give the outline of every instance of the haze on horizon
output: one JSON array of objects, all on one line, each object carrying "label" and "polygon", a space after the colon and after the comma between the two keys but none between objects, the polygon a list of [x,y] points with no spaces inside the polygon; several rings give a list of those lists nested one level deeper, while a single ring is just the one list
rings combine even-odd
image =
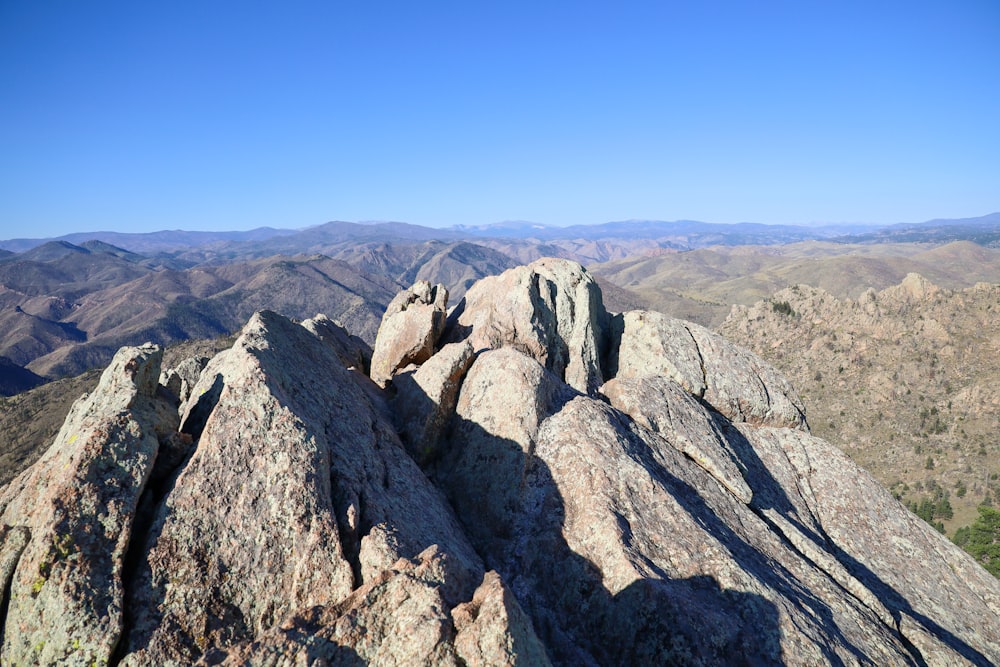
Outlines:
[{"label": "haze on horizon", "polygon": [[2,3],[0,16],[0,238],[56,236],[76,231],[243,230],[261,226],[301,228],[333,220],[395,220],[431,226],[522,220],[559,225],[641,219],[788,224],[913,222],[984,215],[1000,209],[1000,5],[989,0],[930,2],[757,3],[726,0],[679,7],[679,3],[459,3],[434,4],[238,3]]}]

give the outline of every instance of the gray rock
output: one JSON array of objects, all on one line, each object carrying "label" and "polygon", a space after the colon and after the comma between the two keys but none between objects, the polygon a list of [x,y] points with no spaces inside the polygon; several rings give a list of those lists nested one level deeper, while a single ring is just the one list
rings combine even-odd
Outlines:
[{"label": "gray rock", "polygon": [[470,602],[457,606],[451,613],[457,632],[455,639],[455,649],[463,664],[472,667],[482,667],[524,665],[541,666],[550,664],[543,645],[539,641],[528,618],[509,589],[505,586],[497,573],[490,570]]},{"label": "gray rock", "polygon": [[601,363],[608,344],[608,315],[603,305],[600,289],[590,274],[576,262],[544,257],[528,265],[511,269],[498,276],[485,277],[468,290],[463,303],[451,316],[449,340],[468,339],[477,351],[510,346],[533,358],[577,390],[586,393],[595,391],[605,381]]},{"label": "gray rock", "polygon": [[471,601],[454,608],[442,594],[440,580],[447,575],[439,553],[432,547],[411,560],[402,559],[356,590],[337,605],[315,607],[289,619],[257,640],[214,652],[197,664],[290,667],[304,664],[355,665],[543,665],[547,664],[542,647],[516,602],[493,572],[488,575]]},{"label": "gray rock", "polygon": [[158,510],[137,577],[132,604],[135,620],[123,664],[177,664],[197,661],[210,646],[223,647],[261,636],[292,613],[318,605],[333,605],[348,597],[354,588],[375,579],[400,558],[412,558],[432,544],[438,545],[449,575],[440,585],[444,597],[467,600],[482,575],[482,565],[442,498],[403,450],[391,427],[385,423],[333,351],[303,327],[273,313],[260,312],[251,319],[232,348],[213,358],[193,391],[208,403],[193,407],[188,416],[205,413],[196,450]]},{"label": "gray rock", "polygon": [[807,429],[802,401],[792,387],[775,369],[755,355],[730,343],[720,336],[696,324],[679,320],[651,311],[631,311],[615,317],[612,326],[614,333],[609,362],[609,377],[634,378],[662,375],[673,380],[694,396],[699,397],[729,419],[760,425],[784,426]]},{"label": "gray rock", "polygon": [[752,491],[744,479],[733,454],[727,447],[725,439],[709,414],[673,380],[662,376],[648,376],[643,378],[611,379],[600,390],[615,408],[629,415],[643,426],[659,435],[668,443],[703,468],[743,503],[750,503]]},{"label": "gray rock", "polygon": [[393,413],[395,422],[410,455],[421,465],[428,463],[438,454],[439,442],[455,410],[460,385],[465,374],[476,357],[470,342],[447,344],[426,362],[416,368],[411,367],[398,373],[393,380],[396,396],[393,402]]},{"label": "gray rock", "polygon": [[[928,664],[994,664],[1000,662],[1000,587],[997,580],[931,526],[903,508],[897,500],[868,473],[857,466],[844,453],[821,439],[786,429],[737,427],[753,446],[767,470],[785,472],[801,493],[787,495],[798,506],[784,514],[794,517],[810,517],[806,532],[815,524],[831,552],[849,574],[886,608],[903,636],[916,647]],[[774,502],[762,511],[779,511]]]},{"label": "gray rock", "polygon": [[380,326],[371,360],[371,379],[384,388],[398,370],[410,364],[419,364],[431,357],[446,323],[448,292],[441,284],[433,287],[426,281],[418,281],[413,287],[398,294],[388,305]]},{"label": "gray rock", "polygon": [[468,536],[492,567],[504,557],[500,555],[514,531],[519,503],[539,424],[577,393],[532,359],[509,347],[480,353],[463,382],[446,450],[433,470],[435,479],[444,489],[463,522]]},{"label": "gray rock", "polygon": [[210,360],[203,356],[194,356],[181,361],[176,367],[162,371],[158,382],[169,391],[183,404],[190,396],[191,388],[195,385],[202,371]]},{"label": "gray rock", "polygon": [[317,315],[302,322],[302,326],[308,330],[331,347],[347,368],[353,368],[366,375],[369,373],[372,350],[364,340],[357,336],[351,335],[340,322],[333,320],[322,314]]},{"label": "gray rock", "polygon": [[176,430],[177,418],[172,406],[155,395],[163,349],[150,345],[119,350],[94,391],[75,403],[54,442],[40,460],[0,490],[0,526],[7,526],[0,549],[3,578],[10,590],[0,662],[7,665],[107,663],[123,630],[123,563],[139,498],[152,471],[159,445],[157,436],[165,438]]}]

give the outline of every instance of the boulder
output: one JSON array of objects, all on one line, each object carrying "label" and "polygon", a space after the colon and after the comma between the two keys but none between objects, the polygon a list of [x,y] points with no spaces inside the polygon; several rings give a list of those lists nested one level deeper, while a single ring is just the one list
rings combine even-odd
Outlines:
[{"label": "boulder", "polygon": [[418,367],[409,367],[395,376],[392,383],[397,392],[393,404],[394,420],[409,454],[421,465],[428,463],[438,452],[439,442],[455,410],[460,386],[466,372],[476,358],[471,344],[467,342],[447,344],[425,363]]},{"label": "boulder", "polygon": [[535,359],[576,390],[585,393],[595,391],[604,381],[602,362],[608,343],[608,315],[602,302],[600,288],[586,269],[572,261],[544,257],[528,265],[511,269],[498,276],[485,277],[470,288],[463,301],[449,319],[449,341],[469,339],[476,351],[510,346]]},{"label": "boulder", "polygon": [[198,665],[266,665],[273,667],[308,664],[405,666],[410,665],[501,665],[547,665],[544,650],[516,602],[494,573],[489,573],[471,601],[454,608],[442,594],[440,581],[446,570],[436,549],[432,547],[412,559],[401,559],[352,593],[337,605],[317,606],[289,619],[257,640],[213,651]]},{"label": "boulder", "polygon": [[520,606],[512,593],[503,583],[499,575],[493,571],[489,571],[471,601],[457,606],[451,613],[457,633],[455,639],[456,652],[466,666],[473,667],[511,666],[518,665],[544,666],[550,664],[544,648],[534,632],[531,622]]},{"label": "boulder", "polygon": [[196,383],[202,371],[210,360],[203,356],[193,356],[182,361],[175,367],[162,371],[158,382],[169,391],[182,403],[188,399],[192,388]]},{"label": "boulder", "polygon": [[0,583],[4,584],[0,609],[6,605],[0,660],[4,665],[61,664],[107,664],[122,635],[124,623],[124,561],[139,500],[153,469],[161,438],[166,439],[178,428],[175,408],[156,393],[163,349],[152,345],[119,349],[93,392],[75,402],[54,442],[40,460],[0,490]]},{"label": "boulder", "polygon": [[482,576],[482,565],[440,494],[405,453],[391,427],[379,415],[332,349],[303,327],[266,310],[253,316],[232,348],[211,360],[196,386],[185,422],[197,417],[200,427],[191,429],[198,446],[158,508],[139,565],[130,606],[135,618],[122,664],[192,663],[210,647],[223,647],[259,638],[289,615],[316,605],[333,605],[348,597],[354,589],[376,578],[400,558],[412,558],[431,545],[438,545],[449,571],[442,588],[455,601],[468,599]]},{"label": "boulder", "polygon": [[321,314],[303,321],[301,325],[329,346],[348,369],[353,368],[368,376],[372,354],[372,349],[364,340],[357,336],[351,335],[341,323]]},{"label": "boulder", "polygon": [[772,367],[754,354],[731,343],[706,328],[651,311],[631,311],[615,317],[612,326],[614,334],[609,359],[609,376],[621,378],[636,378],[660,375],[667,377],[729,419],[759,425],[786,426],[808,430],[801,400],[786,379]]},{"label": "boulder", "polygon": [[487,566],[494,567],[506,557],[503,553],[514,530],[520,498],[534,446],[534,440],[539,424],[577,393],[534,360],[510,347],[481,353],[470,369],[463,383],[445,451],[433,470],[434,478],[444,489],[463,522],[469,537],[480,553],[487,555]]},{"label": "boulder", "polygon": [[431,287],[428,281],[418,281],[409,289],[401,292],[389,303],[380,325],[371,360],[371,379],[384,388],[398,370],[410,364],[419,364],[431,357],[446,324],[448,292],[441,284]]}]

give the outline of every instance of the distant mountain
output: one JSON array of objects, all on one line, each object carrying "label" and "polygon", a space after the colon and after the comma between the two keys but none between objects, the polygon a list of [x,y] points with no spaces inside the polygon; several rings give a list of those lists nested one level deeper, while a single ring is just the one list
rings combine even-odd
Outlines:
[{"label": "distant mountain", "polygon": [[[292,258],[277,257],[181,271],[168,270],[151,273],[90,293],[78,302],[70,317],[75,329],[87,333],[83,340],[51,340],[27,333],[37,346],[35,357],[26,363],[34,372],[51,377],[72,375],[106,363],[119,347],[150,341],[163,345],[193,338],[208,338],[230,333],[257,309],[271,309],[302,320],[319,312],[350,322],[355,333],[373,341],[384,308],[398,289],[398,284],[385,277],[362,273],[345,262],[321,256]],[[49,326],[69,326],[69,322],[49,323]]]},{"label": "distant mountain", "polygon": [[295,233],[258,242],[244,242],[235,244],[224,250],[231,256],[263,257],[278,254],[286,255],[322,253],[333,254],[346,243],[384,242],[411,243],[431,241],[459,240],[462,236],[454,232],[398,222],[358,223],[336,221],[302,230]]},{"label": "distant mountain", "polygon": [[931,243],[942,243],[961,240],[970,241],[979,245],[994,247],[1000,246],[1000,212],[979,217],[959,219],[937,219],[917,224],[898,224],[867,232],[844,235],[830,239],[838,242],[851,243],[908,243],[912,242]]},{"label": "distant mountain", "polygon": [[[543,255],[564,257],[583,262],[607,261],[637,254],[652,254],[674,250],[689,250],[713,246],[778,245],[810,240],[835,240],[843,243],[971,241],[981,245],[1000,244],[1000,212],[979,218],[928,221],[924,223],[887,226],[830,224],[815,226],[750,223],[721,224],[687,220],[670,221],[632,220],[561,227],[525,221],[508,221],[487,225],[434,228],[400,222],[376,222],[362,223],[335,221],[302,229],[261,228],[242,232],[191,232],[178,230],[136,234],[109,232],[74,233],[54,239],[15,239],[0,242],[0,249],[22,252],[56,241],[87,248],[86,242],[95,241],[157,259],[161,263],[173,261],[169,268],[184,268],[206,262],[223,262],[266,257],[279,254],[335,254],[344,243],[379,243],[454,242],[466,240],[486,245],[525,262]],[[533,250],[541,246],[550,246],[540,253]],[[48,246],[47,253],[60,252],[54,247]]]},{"label": "distant mountain", "polygon": [[72,375],[106,363],[120,346],[152,341],[163,345],[194,338],[209,338],[230,333],[258,309],[270,309],[301,320],[320,312],[349,324],[352,331],[370,343],[374,340],[384,307],[401,286],[422,279],[451,286],[453,303],[458,301],[472,282],[512,267],[515,261],[495,250],[464,242],[376,240],[397,235],[422,236],[424,228],[396,224],[360,225],[335,223],[303,232],[306,242],[286,249],[304,248],[327,251],[285,256],[258,249],[265,257],[213,262],[182,270],[169,268],[170,262],[154,260],[101,241],[89,240],[78,246],[63,240],[46,243],[0,260],[0,353],[37,374],[51,378]]},{"label": "distant mountain", "polygon": [[516,261],[504,253],[476,244],[465,242],[453,242],[428,241],[420,243],[375,242],[345,243],[330,248],[330,256],[345,261],[362,272],[389,277],[400,285],[411,285],[418,280],[427,280],[433,284],[442,282],[450,291],[450,303],[457,303],[471,284],[483,277],[496,274],[516,265]]},{"label": "distant mountain", "polygon": [[94,239],[90,239],[79,244],[80,247],[89,250],[90,252],[110,254],[133,262],[140,262],[146,259],[143,255],[129,251],[99,240]]},{"label": "distant mountain", "polygon": [[484,237],[513,236],[519,238],[524,238],[535,234],[542,233],[546,230],[561,229],[557,226],[527,221],[504,221],[485,225],[456,225],[446,228],[465,234]]},{"label": "distant mountain", "polygon": [[27,296],[56,296],[74,300],[87,293],[112,285],[116,285],[149,273],[153,268],[120,256],[104,252],[96,252],[62,241],[53,241],[35,247],[30,250],[0,260],[0,295],[5,290],[11,290]]},{"label": "distant mountain", "polygon": [[804,226],[751,223],[722,224],[688,220],[669,221],[649,220],[628,220],[589,225],[574,225],[561,227],[525,222],[505,222],[475,227],[456,226],[451,229],[480,237],[525,239],[532,238],[544,241],[574,239],[592,240],[618,238],[674,240],[670,247],[686,249],[708,245],[742,245],[755,244],[766,245],[812,239],[821,239],[850,232],[856,233],[878,228],[870,225],[844,226]]},{"label": "distant mountain", "polygon": [[283,235],[294,234],[297,230],[262,227],[247,231],[209,232],[176,230],[165,230],[148,233],[129,233],[104,231],[71,233],[52,239],[24,238],[5,240],[0,241],[0,249],[18,252],[28,250],[51,240],[64,241],[74,244],[81,244],[86,241],[95,240],[100,241],[136,252],[146,254],[174,251],[217,243],[260,241]]},{"label": "distant mountain", "polygon": [[63,240],[56,240],[54,241],[48,241],[21,252],[18,256],[18,260],[27,260],[44,262],[62,258],[71,255],[85,255],[91,251]]}]

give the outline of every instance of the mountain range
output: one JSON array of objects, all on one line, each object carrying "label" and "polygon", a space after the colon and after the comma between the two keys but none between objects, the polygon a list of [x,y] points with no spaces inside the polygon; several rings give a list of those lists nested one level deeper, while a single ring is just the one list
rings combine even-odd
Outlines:
[{"label": "mountain range", "polygon": [[[372,343],[382,311],[402,284],[425,278],[448,281],[459,294],[477,278],[510,268],[515,261],[489,249],[462,242],[445,243],[434,241],[405,244],[350,244],[340,255],[349,257],[351,263],[326,255],[272,256],[176,269],[177,261],[161,256],[151,258],[98,241],[88,241],[79,246],[63,241],[51,241],[0,260],[0,355],[38,375],[52,378],[75,374],[107,363],[119,346],[150,341],[165,344],[196,338],[209,338],[233,332],[254,312],[266,306],[302,320],[320,311],[351,322],[358,335]],[[17,370],[1,367],[5,378]]]},{"label": "mountain range", "polygon": [[[200,261],[244,259],[281,254],[329,254],[329,250],[346,242],[359,243],[475,240],[505,242],[521,240],[535,244],[601,241],[650,249],[687,250],[711,246],[771,245],[810,240],[833,239],[842,243],[897,242],[915,241],[936,242],[967,239],[986,245],[1000,238],[1000,212],[976,218],[933,220],[924,223],[881,226],[866,224],[844,225],[775,225],[755,223],[720,224],[685,220],[677,221],[633,220],[591,225],[553,226],[527,222],[504,222],[488,225],[435,228],[399,222],[356,223],[336,221],[296,230],[263,228],[247,231],[217,232],[163,231],[148,233],[93,232],[77,233],[46,239],[19,238],[0,241],[0,250],[22,252],[51,241],[63,241],[77,245],[85,241],[96,240],[146,255],[162,254],[184,261]],[[592,262],[610,259],[589,258]]]},{"label": "mountain range", "polygon": [[[1,368],[0,386],[8,393],[31,384],[31,375],[58,378],[105,364],[119,346],[149,341],[164,344],[231,333],[253,312],[266,306],[300,319],[322,310],[335,318],[353,319],[356,334],[372,343],[380,313],[396,290],[420,278],[451,285],[456,298],[477,279],[544,256],[564,257],[590,265],[615,301],[667,311],[706,325],[719,325],[733,303],[747,305],[786,286],[827,274],[842,282],[883,288],[916,271],[947,287],[965,287],[973,277],[962,267],[960,276],[944,275],[950,265],[922,259],[926,244],[910,244],[911,253],[896,243],[848,243],[843,228],[752,225],[714,225],[698,222],[630,221],[600,225],[559,228],[525,223],[505,223],[479,228],[435,229],[402,223],[329,223],[298,231],[263,228],[246,232],[79,233],[53,240],[27,239],[0,242],[8,251],[0,259],[0,355],[10,362]],[[1000,214],[974,219],[930,222],[917,226],[925,234],[973,229],[980,234],[999,227]],[[994,280],[996,263],[991,258],[976,264],[983,280]],[[843,285],[817,284],[840,295]]]}]

